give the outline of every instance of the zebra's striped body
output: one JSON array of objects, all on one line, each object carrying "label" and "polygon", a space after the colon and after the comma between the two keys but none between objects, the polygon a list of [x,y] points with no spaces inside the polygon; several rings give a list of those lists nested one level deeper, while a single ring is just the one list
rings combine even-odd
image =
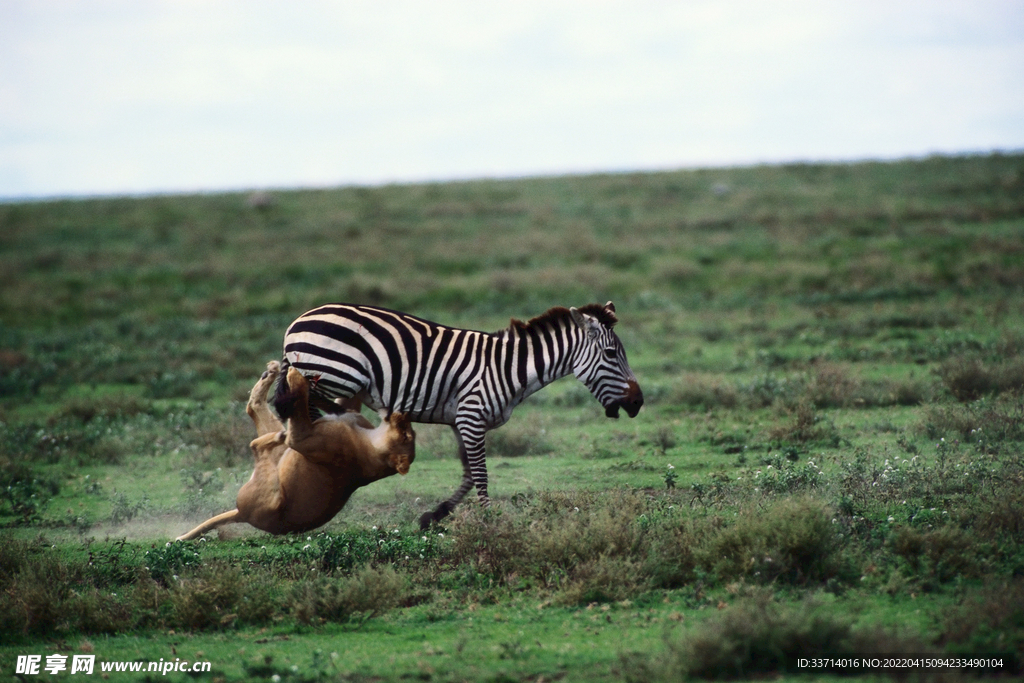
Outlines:
[{"label": "zebra's striped body", "polygon": [[584,382],[613,418],[621,407],[632,417],[638,412],[644,399],[620,343],[612,328],[616,320],[612,303],[571,309],[555,308],[525,324],[514,320],[509,328],[493,333],[452,328],[383,308],[345,304],[329,304],[304,313],[289,326],[284,339],[284,362],[317,379],[314,392],[324,399],[356,397],[372,409],[406,412],[414,422],[450,424],[455,431],[464,468],[463,483],[450,499],[421,519],[422,525],[443,518],[474,485],[482,501],[487,504],[487,476],[484,447],[485,432],[505,423],[521,401],[550,382],[572,373]]}]

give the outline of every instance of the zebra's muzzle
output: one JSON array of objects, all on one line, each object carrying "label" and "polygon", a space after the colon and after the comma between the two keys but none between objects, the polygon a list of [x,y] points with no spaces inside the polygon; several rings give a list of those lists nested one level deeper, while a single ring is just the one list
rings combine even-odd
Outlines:
[{"label": "zebra's muzzle", "polygon": [[643,394],[639,386],[636,382],[631,380],[628,384],[628,388],[626,394],[621,398],[606,406],[606,416],[615,419],[619,418],[619,409],[624,409],[630,418],[636,417],[644,403]]}]

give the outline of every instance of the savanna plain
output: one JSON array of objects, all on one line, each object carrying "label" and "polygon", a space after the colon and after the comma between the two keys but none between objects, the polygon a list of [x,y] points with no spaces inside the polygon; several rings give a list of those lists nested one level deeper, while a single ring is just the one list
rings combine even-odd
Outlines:
[{"label": "savanna plain", "polygon": [[[1002,154],[839,165],[799,165],[300,191],[7,203],[0,212],[0,671],[14,677],[19,655],[90,654],[102,661],[210,661],[209,681],[660,681],[701,678],[824,680],[844,674],[950,681],[1021,674],[1024,641],[1024,154]],[[333,522],[313,532],[277,538],[238,524],[197,542],[170,542],[209,515],[228,510],[253,469],[245,399],[268,360],[278,359],[285,326],[308,308],[334,300],[382,305],[451,325],[495,331],[548,308],[612,300],[618,309],[618,331],[647,400],[636,419],[609,420],[581,383],[567,377],[530,398],[488,439],[491,509],[467,501],[443,525],[421,532],[417,517],[452,493],[462,472],[448,428],[418,424],[418,451],[411,472],[361,488]],[[830,671],[798,667],[799,658],[983,655],[1003,661],[1000,670]],[[109,679],[192,680],[186,673],[112,674]]]}]

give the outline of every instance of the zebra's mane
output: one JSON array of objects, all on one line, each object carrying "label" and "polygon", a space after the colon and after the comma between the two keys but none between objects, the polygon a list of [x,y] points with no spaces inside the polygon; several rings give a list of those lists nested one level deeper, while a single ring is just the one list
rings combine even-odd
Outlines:
[{"label": "zebra's mane", "polygon": [[[511,328],[516,329],[525,329],[531,327],[539,327],[555,321],[560,321],[571,316],[569,309],[564,307],[554,307],[526,322],[513,318],[511,320]],[[592,316],[611,330],[618,321],[613,311],[608,309],[606,305],[594,303],[578,307],[579,312]]]}]

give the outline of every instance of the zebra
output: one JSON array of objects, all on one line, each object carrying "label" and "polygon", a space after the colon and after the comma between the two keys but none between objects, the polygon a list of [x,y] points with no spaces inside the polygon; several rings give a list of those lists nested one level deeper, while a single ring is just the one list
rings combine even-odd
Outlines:
[{"label": "zebra", "polygon": [[[454,431],[463,468],[462,482],[452,496],[419,518],[422,529],[446,517],[474,486],[483,505],[488,506],[485,433],[507,422],[514,408],[530,395],[555,380],[572,373],[586,385],[611,418],[617,418],[621,409],[634,418],[643,404],[643,394],[628,363],[624,347],[613,329],[617,321],[613,302],[569,308],[555,307],[525,323],[513,318],[508,328],[492,333],[453,328],[385,308],[343,303],[327,304],[304,313],[291,323],[284,336],[284,373],[290,365],[315,381],[310,403],[323,411],[338,410],[331,400],[356,398],[373,410],[404,412],[415,422],[451,425]],[[289,408],[280,392],[275,406],[283,417]]]}]

